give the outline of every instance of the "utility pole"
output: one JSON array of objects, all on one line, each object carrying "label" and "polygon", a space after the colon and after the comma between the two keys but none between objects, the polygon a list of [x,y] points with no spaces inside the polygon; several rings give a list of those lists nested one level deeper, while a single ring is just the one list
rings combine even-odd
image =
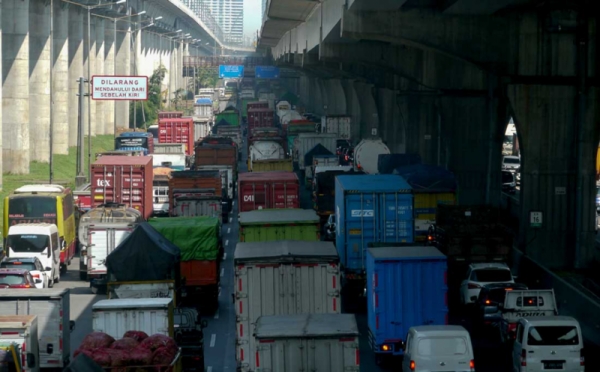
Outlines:
[{"label": "utility pole", "polygon": [[78,157],[77,165],[76,186],[80,186],[84,184],[86,180],[86,176],[84,172],[85,157],[84,156],[84,146],[85,142],[83,120],[82,115],[83,111],[84,99],[87,95],[84,91],[84,84],[89,81],[81,76],[78,80],[79,85],[78,102],[78,141],[77,145]]}]

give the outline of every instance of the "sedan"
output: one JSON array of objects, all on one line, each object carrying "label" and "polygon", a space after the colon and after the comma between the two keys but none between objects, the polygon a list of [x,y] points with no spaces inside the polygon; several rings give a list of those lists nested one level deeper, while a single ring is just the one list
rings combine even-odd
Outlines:
[{"label": "sedan", "polygon": [[0,268],[0,289],[5,288],[14,288],[18,289],[23,288],[36,288],[36,284],[42,283],[42,279],[34,279],[28,270],[22,269],[8,269]]},{"label": "sedan", "polygon": [[503,263],[475,263],[470,265],[465,280],[461,283],[460,292],[462,304],[467,305],[475,303],[479,295],[480,290],[484,285],[494,283],[514,283],[515,278],[512,274],[509,267]]},{"label": "sedan", "polygon": [[49,287],[49,278],[52,272],[51,268],[45,268],[49,270],[45,270],[39,258],[35,257],[20,258],[18,257],[9,257],[0,263],[0,268],[20,269],[24,269],[29,271],[34,280],[36,279],[40,279],[43,281],[40,283],[36,283],[36,288],[41,289]]}]

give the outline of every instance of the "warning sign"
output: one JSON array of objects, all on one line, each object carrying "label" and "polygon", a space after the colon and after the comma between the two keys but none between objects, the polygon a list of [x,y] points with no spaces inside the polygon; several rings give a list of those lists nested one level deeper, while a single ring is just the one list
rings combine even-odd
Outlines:
[{"label": "warning sign", "polygon": [[92,76],[92,99],[97,100],[148,100],[148,76]]}]

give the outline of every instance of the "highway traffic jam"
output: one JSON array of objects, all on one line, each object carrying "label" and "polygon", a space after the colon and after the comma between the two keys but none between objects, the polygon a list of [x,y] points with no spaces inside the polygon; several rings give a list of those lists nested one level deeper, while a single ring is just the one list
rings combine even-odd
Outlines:
[{"label": "highway traffic jam", "polygon": [[[159,112],[159,123],[144,130],[116,134],[114,151],[96,154],[89,183],[72,188],[49,184],[24,184],[4,199],[4,258],[0,265],[0,370],[135,371],[345,372],[354,371],[585,371],[583,335],[577,319],[560,314],[553,289],[521,284],[509,265],[515,235],[506,226],[502,211],[489,205],[457,206],[457,180],[446,168],[424,164],[418,154],[392,154],[383,138],[352,138],[352,117],[339,115],[318,117],[296,107],[294,94],[280,90],[277,80],[244,78],[224,80],[221,87],[199,89],[191,117],[175,111]],[[76,317],[72,310],[83,295],[92,298],[88,316]],[[512,191],[516,182],[513,177],[505,182]]]}]

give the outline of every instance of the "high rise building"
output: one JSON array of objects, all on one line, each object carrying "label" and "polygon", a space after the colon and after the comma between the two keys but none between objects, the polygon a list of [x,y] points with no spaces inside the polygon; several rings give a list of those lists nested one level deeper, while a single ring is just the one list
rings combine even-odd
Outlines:
[{"label": "high rise building", "polygon": [[244,15],[243,8],[243,0],[203,0],[208,6],[213,16],[222,29],[224,36],[224,42],[227,44],[242,44],[244,40],[243,37],[243,19]]}]

